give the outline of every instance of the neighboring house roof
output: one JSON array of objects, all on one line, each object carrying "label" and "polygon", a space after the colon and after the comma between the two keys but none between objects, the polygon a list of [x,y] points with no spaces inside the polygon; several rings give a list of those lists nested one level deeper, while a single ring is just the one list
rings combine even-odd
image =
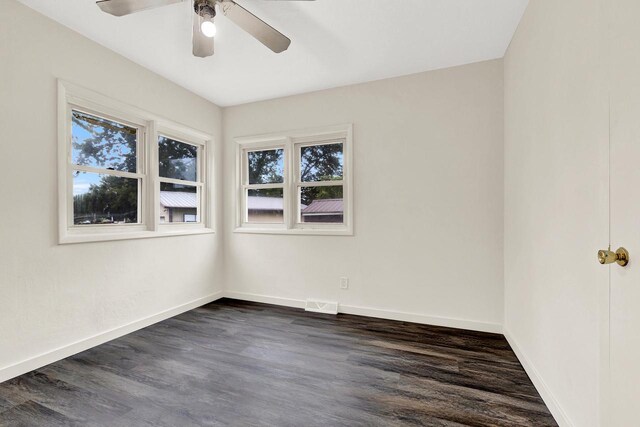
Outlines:
[{"label": "neighboring house roof", "polygon": [[[162,206],[169,208],[197,208],[197,193],[162,191],[161,190],[160,194],[160,202]],[[248,196],[248,210],[256,210],[283,211],[283,198],[271,197]],[[303,205],[303,212],[308,208],[304,205]]]},{"label": "neighboring house roof", "polygon": [[321,214],[325,215],[334,214],[342,215],[344,210],[343,205],[343,199],[321,199],[319,200],[315,200],[308,206],[302,210],[302,215],[317,214]]},{"label": "neighboring house roof", "polygon": [[162,191],[160,193],[160,202],[162,206],[169,208],[197,208],[197,193],[182,192]]}]

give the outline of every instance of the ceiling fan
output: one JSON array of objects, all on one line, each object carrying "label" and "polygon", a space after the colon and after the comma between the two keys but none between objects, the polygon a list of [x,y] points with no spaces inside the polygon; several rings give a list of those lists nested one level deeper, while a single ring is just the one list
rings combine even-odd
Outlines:
[{"label": "ceiling fan", "polygon": [[247,32],[275,53],[281,53],[289,47],[291,40],[275,29],[232,0],[100,0],[96,2],[102,11],[115,16],[123,16],[137,12],[182,2],[189,2],[193,4],[193,55],[199,57],[207,57],[214,54],[214,38],[216,31],[214,20],[217,11],[220,12],[234,23]]}]

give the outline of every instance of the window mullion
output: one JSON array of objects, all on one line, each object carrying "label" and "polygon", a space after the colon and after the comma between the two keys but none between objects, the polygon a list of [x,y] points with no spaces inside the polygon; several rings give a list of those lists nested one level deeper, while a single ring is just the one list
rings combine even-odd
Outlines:
[{"label": "window mullion", "polygon": [[288,229],[293,229],[298,219],[299,212],[298,192],[297,187],[295,184],[300,178],[300,148],[292,142],[291,138],[288,138],[289,160],[290,170],[288,191],[289,199],[289,220],[287,224]]},{"label": "window mullion", "polygon": [[199,182],[203,182],[203,181],[202,177],[205,172],[203,169],[203,163],[202,165],[203,155],[203,146],[199,145],[200,146],[197,146],[196,177],[196,181]]},{"label": "window mullion", "polygon": [[147,172],[147,167],[146,163],[147,159],[147,154],[146,150],[148,134],[148,125],[144,129],[138,128],[136,146],[136,172],[142,176],[138,181],[138,223],[146,225],[149,219],[148,204],[148,196],[147,191],[148,187]]},{"label": "window mullion", "polygon": [[148,124],[148,130],[146,140],[146,170],[148,178],[147,192],[148,229],[155,232],[159,231],[159,216],[160,194],[160,185],[158,180],[159,176],[159,159],[157,142],[158,138],[157,125],[156,121],[150,121]]},{"label": "window mullion", "polygon": [[211,206],[210,193],[208,185],[210,181],[210,171],[208,158],[209,154],[209,150],[206,144],[205,144],[198,147],[198,180],[201,184],[200,188],[200,196],[199,200],[200,206],[200,222],[205,226],[211,226],[212,222],[213,212],[214,207]]}]

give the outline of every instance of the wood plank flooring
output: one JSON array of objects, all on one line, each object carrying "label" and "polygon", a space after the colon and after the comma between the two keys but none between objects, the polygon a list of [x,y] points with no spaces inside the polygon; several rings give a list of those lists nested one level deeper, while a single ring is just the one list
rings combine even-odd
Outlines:
[{"label": "wood plank flooring", "polygon": [[178,316],[0,384],[0,426],[7,426],[306,426],[557,426],[505,339],[499,335],[345,315],[331,316],[309,313],[295,309],[224,299]]}]

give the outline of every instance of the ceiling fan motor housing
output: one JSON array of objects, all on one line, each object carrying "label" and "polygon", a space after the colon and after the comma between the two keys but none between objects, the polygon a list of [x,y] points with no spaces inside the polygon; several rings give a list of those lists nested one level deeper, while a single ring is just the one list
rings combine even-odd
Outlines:
[{"label": "ceiling fan motor housing", "polygon": [[214,51],[213,41],[216,31],[215,25],[213,21],[216,16],[216,6],[220,5],[220,12],[235,24],[269,49],[276,53],[284,52],[291,45],[291,40],[283,34],[244,8],[233,0],[97,0],[96,3],[103,12],[116,16],[122,16],[155,8],[177,3],[192,2],[194,13],[192,17],[193,25],[192,37],[193,41],[193,55],[202,58],[213,55]]},{"label": "ceiling fan motor housing", "polygon": [[202,17],[206,19],[210,19],[215,17],[216,15],[215,5],[217,1],[215,0],[194,0],[194,9],[197,14]]}]

